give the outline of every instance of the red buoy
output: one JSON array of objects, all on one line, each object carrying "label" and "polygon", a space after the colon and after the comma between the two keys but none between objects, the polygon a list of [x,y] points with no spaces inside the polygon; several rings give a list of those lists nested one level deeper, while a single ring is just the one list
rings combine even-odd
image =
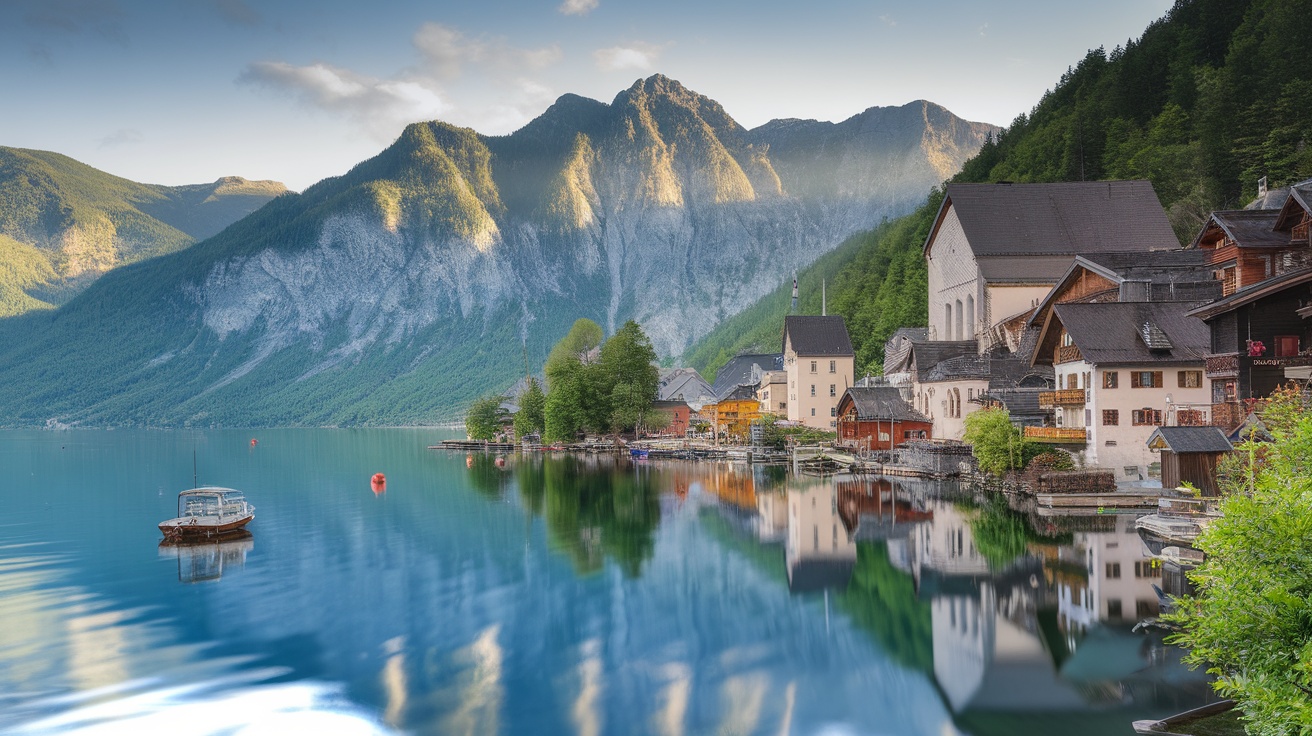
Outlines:
[{"label": "red buoy", "polygon": [[253,449],[258,443],[256,439],[252,438],[250,441],[250,445]]},{"label": "red buoy", "polygon": [[505,466],[506,462],[505,458],[501,456],[496,457],[494,462],[497,468],[501,468]]},{"label": "red buoy", "polygon": [[375,494],[380,494],[384,492],[386,487],[386,479],[384,474],[380,472],[373,475],[371,479],[371,487]]}]

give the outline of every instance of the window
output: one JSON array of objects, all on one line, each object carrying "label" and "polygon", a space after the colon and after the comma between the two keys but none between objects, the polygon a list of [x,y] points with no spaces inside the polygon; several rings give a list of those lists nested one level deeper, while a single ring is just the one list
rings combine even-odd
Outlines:
[{"label": "window", "polygon": [[816,415],[816,411],[814,407],[812,407],[810,411],[812,417]]},{"label": "window", "polygon": [[1136,578],[1161,578],[1161,568],[1155,564],[1154,560],[1143,560],[1134,562],[1134,573]]},{"label": "window", "polygon": [[1113,563],[1106,563],[1105,569],[1107,579],[1119,579],[1121,576],[1120,562],[1115,562]]},{"label": "window", "polygon": [[1202,371],[1178,371],[1178,387],[1183,388],[1200,388],[1202,385]]},{"label": "window", "polygon": [[1102,387],[1105,389],[1114,389],[1118,388],[1118,372],[1114,371],[1104,371],[1103,376]]},{"label": "window", "polygon": [[1138,599],[1136,602],[1136,617],[1141,619],[1156,615],[1158,612],[1158,606],[1155,601],[1144,599]]},{"label": "window", "polygon": [[1120,599],[1108,599],[1108,618],[1121,618],[1122,614],[1122,604]]},{"label": "window", "polygon": [[810,361],[810,373],[817,373],[817,361]]},{"label": "window", "polygon": [[1162,371],[1133,371],[1131,374],[1131,388],[1159,388],[1163,387],[1163,375]]},{"label": "window", "polygon": [[831,417],[837,416],[836,415],[837,410],[836,407],[832,407],[834,408],[831,408]]},{"label": "window", "polygon": [[830,384],[829,389],[829,397],[836,397],[836,384]]},{"label": "window", "polygon": [[1275,357],[1292,357],[1299,355],[1299,337],[1295,335],[1277,335],[1275,338]]},{"label": "window", "polygon": [[944,304],[945,320],[945,326],[943,340],[952,340],[952,308],[951,304]]},{"label": "window", "polygon": [[810,389],[810,395],[813,397],[817,396],[816,391],[816,386],[815,384],[811,384]]},{"label": "window", "polygon": [[836,373],[836,361],[832,360],[829,363],[829,371],[831,374]]},{"label": "window", "polygon": [[1078,389],[1078,381],[1079,379],[1078,374],[1073,373],[1067,375],[1066,378],[1067,389]]},{"label": "window", "polygon": [[1136,426],[1160,426],[1162,423],[1162,411],[1149,408],[1144,409],[1132,411],[1132,424]]}]

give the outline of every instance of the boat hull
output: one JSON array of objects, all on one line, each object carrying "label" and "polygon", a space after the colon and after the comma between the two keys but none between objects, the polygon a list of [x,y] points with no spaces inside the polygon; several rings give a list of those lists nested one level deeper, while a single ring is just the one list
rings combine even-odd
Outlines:
[{"label": "boat hull", "polygon": [[254,520],[254,513],[235,517],[180,517],[161,522],[158,526],[167,539],[204,539],[237,532]]}]

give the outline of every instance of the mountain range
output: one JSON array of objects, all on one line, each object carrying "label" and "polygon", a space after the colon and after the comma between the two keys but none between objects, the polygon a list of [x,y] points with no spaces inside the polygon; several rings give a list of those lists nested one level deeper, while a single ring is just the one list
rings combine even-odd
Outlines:
[{"label": "mountain range", "polygon": [[851,234],[908,211],[977,151],[995,127],[961,120],[932,102],[871,109],[840,123],[781,119],[748,131],[716,102],[658,74],[636,82],[608,104],[569,94],[510,136],[489,137],[439,122],[413,123],[382,153],[299,194],[285,194],[198,245],[111,271],[58,311],[30,314],[0,322],[0,418],[8,424],[275,425],[423,424],[454,418],[473,396],[503,389],[518,376],[537,369],[550,347],[579,316],[594,319],[611,331],[630,318],[640,322],[663,357],[677,356],[694,340],[777,286]]},{"label": "mountain range", "polygon": [[212,236],[287,190],[281,183],[225,177],[208,184],[169,186],[142,184],[108,174],[57,153],[0,146],[0,317],[62,304],[110,269],[181,249]]}]

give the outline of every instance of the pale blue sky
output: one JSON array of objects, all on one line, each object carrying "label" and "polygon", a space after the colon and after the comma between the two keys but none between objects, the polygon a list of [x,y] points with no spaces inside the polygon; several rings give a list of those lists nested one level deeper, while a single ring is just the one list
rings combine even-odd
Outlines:
[{"label": "pale blue sky", "polygon": [[1032,106],[1089,48],[1122,44],[1166,12],[1172,0],[1104,0],[1100,4],[1025,0],[911,2],[836,0],[788,3],[763,0],[624,2],[617,0],[483,0],[479,2],[295,0],[0,0],[0,145],[57,151],[131,180],[168,184],[199,183],[230,175],[281,180],[296,190],[342,172],[386,146],[409,121],[438,118],[489,134],[507,134],[539,114],[559,95],[570,92],[608,101],[638,78],[661,72],[719,101],[748,128],[782,116],[838,121],[873,106],[929,99],[968,119],[1005,125]]}]

